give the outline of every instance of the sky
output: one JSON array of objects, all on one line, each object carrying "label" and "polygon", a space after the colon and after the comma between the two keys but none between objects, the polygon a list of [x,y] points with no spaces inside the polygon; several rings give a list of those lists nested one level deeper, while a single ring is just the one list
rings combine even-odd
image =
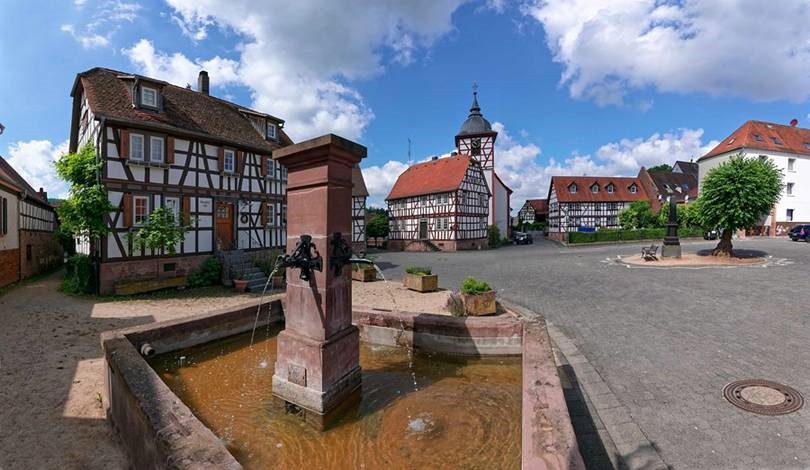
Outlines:
[{"label": "sky", "polygon": [[36,188],[43,186],[53,196],[66,196],[68,187],[56,177],[52,162],[67,150],[71,113],[70,91],[77,73],[98,66],[142,74],[183,86],[195,83],[199,69],[209,71],[212,94],[285,119],[285,129],[295,142],[332,132],[367,145],[369,155],[361,164],[373,205],[380,206],[395,180],[408,164],[453,151],[455,134],[469,112],[473,83],[477,84],[482,111],[497,132],[495,170],[513,191],[512,208],[516,211],[527,198],[546,197],[551,175],[636,175],[640,167],[698,158],[749,118],[785,124],[796,117],[802,127],[810,127],[810,0],[772,0],[765,10],[760,0],[340,0],[227,0],[3,0],[0,9],[0,121],[6,128],[0,139],[0,153]]}]

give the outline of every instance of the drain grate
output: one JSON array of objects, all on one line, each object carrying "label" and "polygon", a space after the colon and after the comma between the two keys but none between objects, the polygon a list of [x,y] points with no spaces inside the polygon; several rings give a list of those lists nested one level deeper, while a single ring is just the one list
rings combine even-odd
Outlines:
[{"label": "drain grate", "polygon": [[767,380],[747,379],[733,382],[725,386],[723,392],[724,397],[732,404],[744,410],[763,415],[780,415],[794,412],[802,408],[804,400],[801,394],[796,390],[788,386]]}]

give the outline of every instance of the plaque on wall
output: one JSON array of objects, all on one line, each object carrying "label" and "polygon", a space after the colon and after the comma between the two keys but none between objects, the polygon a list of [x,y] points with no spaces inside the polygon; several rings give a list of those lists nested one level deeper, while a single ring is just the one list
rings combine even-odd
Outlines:
[{"label": "plaque on wall", "polygon": [[211,199],[205,199],[199,198],[198,201],[198,212],[210,212],[211,210]]}]

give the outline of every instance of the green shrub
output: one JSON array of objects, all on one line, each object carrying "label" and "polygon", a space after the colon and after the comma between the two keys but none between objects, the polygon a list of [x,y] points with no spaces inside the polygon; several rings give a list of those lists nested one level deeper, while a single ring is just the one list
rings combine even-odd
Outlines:
[{"label": "green shrub", "polygon": [[210,257],[203,262],[199,269],[193,272],[188,276],[187,281],[188,287],[200,287],[220,284],[222,264],[216,257]]},{"label": "green shrub", "polygon": [[490,225],[488,228],[488,242],[490,248],[496,248],[501,246],[501,242],[502,244],[500,231],[497,225]]},{"label": "green shrub", "polygon": [[569,243],[573,244],[578,243],[590,243],[596,241],[596,232],[569,232]]},{"label": "green shrub", "polygon": [[432,275],[432,268],[428,266],[409,266],[405,269],[407,274],[418,275]]},{"label": "green shrub", "polygon": [[461,288],[461,292],[468,295],[478,294],[491,291],[492,290],[488,283],[484,281],[479,281],[471,277],[467,277],[462,283]]},{"label": "green shrub", "polygon": [[[255,265],[261,269],[265,276],[270,276],[275,267],[278,256],[283,252],[279,249],[275,248],[269,250],[263,251],[253,256],[253,261]],[[276,276],[285,276],[287,270],[282,270],[276,273]]]},{"label": "green shrub", "polygon": [[617,230],[600,230],[595,233],[595,241],[599,242],[603,242],[614,241],[620,240],[621,232]]},{"label": "green shrub", "polygon": [[61,285],[61,290],[68,293],[77,294],[91,294],[95,292],[95,271],[93,267],[92,259],[88,255],[78,254],[68,258],[66,266],[66,273]]}]

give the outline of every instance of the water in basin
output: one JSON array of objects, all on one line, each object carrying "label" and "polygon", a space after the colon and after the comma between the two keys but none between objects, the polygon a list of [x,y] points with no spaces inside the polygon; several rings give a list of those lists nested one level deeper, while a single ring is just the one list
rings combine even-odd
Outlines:
[{"label": "water in basin", "polygon": [[347,409],[327,431],[318,431],[296,415],[286,412],[282,403],[272,396],[272,377],[275,358],[277,328],[268,337],[258,338],[250,348],[250,333],[153,358],[150,362],[163,380],[224,443],[239,462],[248,468],[362,469],[439,468],[520,468],[521,358],[466,358],[414,352],[413,367],[420,389],[415,392],[407,350],[361,343],[362,390],[359,404]]}]

